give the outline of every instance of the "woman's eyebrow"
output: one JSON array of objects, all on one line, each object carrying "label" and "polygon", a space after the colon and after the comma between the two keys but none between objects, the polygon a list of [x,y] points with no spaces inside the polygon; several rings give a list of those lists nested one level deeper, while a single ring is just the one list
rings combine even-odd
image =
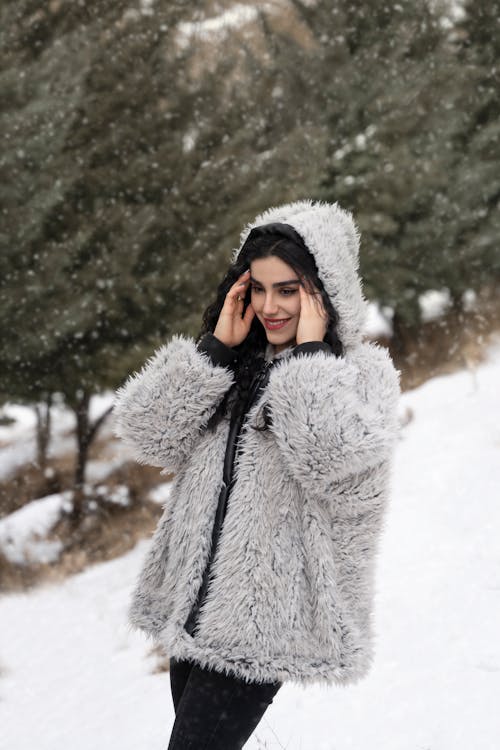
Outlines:
[{"label": "woman's eyebrow", "polygon": [[[272,284],[273,289],[274,288],[278,287],[287,286],[296,283],[300,283],[300,280],[297,278],[292,280],[277,282]],[[260,286],[264,286],[254,278],[251,275],[250,280],[250,281]]]}]

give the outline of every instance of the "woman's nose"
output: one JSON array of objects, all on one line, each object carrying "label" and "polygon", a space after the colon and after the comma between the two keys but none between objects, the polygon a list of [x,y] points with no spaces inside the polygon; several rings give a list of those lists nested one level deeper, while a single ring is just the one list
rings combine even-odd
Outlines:
[{"label": "woman's nose", "polygon": [[271,296],[266,296],[263,308],[263,314],[271,316],[278,311],[278,306],[275,298]]}]

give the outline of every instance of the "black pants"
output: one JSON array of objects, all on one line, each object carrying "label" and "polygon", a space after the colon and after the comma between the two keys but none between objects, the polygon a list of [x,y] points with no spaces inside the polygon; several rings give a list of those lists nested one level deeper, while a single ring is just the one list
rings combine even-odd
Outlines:
[{"label": "black pants", "polygon": [[240,750],[255,729],[282,683],[248,683],[241,679],[208,669],[186,660],[178,660],[170,658],[170,680],[172,695],[176,716],[169,743],[168,750]]}]

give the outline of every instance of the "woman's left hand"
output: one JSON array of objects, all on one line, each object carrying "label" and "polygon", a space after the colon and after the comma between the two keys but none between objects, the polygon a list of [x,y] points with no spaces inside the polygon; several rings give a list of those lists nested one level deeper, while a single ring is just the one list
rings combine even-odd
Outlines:
[{"label": "woman's left hand", "polygon": [[[300,310],[300,315],[296,333],[296,345],[313,341],[322,341],[327,331],[328,319],[328,315],[324,308],[320,292],[308,281],[304,281],[299,285],[300,301],[301,305]],[[304,284],[308,284],[308,289],[304,289]]]}]

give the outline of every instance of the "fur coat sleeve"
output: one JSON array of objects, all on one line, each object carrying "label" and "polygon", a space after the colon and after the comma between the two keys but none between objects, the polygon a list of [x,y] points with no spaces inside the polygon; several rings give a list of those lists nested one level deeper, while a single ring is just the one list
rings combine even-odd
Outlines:
[{"label": "fur coat sleeve", "polygon": [[186,458],[192,454],[198,438],[224,395],[235,380],[231,367],[214,364],[213,358],[197,347],[191,338],[174,335],[170,342],[160,347],[144,365],[140,371],[129,376],[128,380],[116,391],[113,409],[115,434],[129,446],[138,463],[161,467],[168,473],[177,473]]},{"label": "fur coat sleeve", "polygon": [[399,371],[395,369],[387,349],[371,343],[362,343],[338,358],[321,351],[289,358],[285,366],[276,367],[270,377],[267,400],[272,420],[272,428],[285,465],[292,476],[307,492],[316,491],[322,495],[328,492],[332,485],[377,465],[389,459],[398,431],[397,409],[400,392]]}]

